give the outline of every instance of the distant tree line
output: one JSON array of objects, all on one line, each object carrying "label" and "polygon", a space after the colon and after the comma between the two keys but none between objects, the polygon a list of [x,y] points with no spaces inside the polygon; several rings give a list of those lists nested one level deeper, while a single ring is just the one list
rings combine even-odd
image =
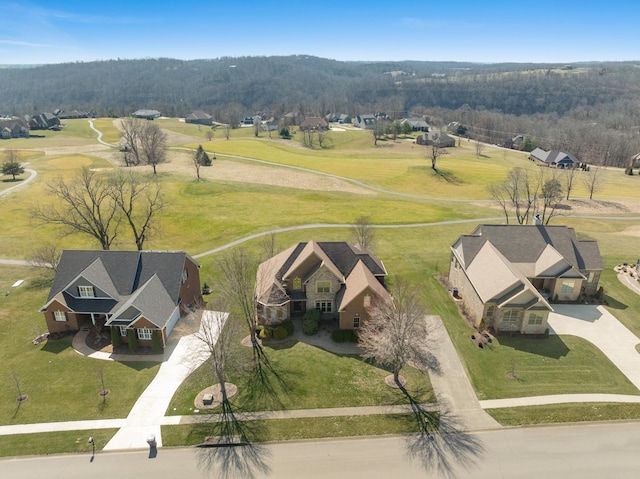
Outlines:
[{"label": "distant tree line", "polygon": [[560,65],[538,64],[499,64],[487,65],[458,62],[342,62],[308,56],[297,55],[282,57],[247,57],[184,61],[171,59],[119,60],[0,69],[0,83],[4,92],[0,99],[0,115],[21,115],[56,109],[94,111],[100,116],[123,117],[140,108],[154,108],[169,116],[184,116],[196,109],[206,110],[219,122],[235,125],[245,116],[260,111],[281,119],[288,111],[304,116],[321,116],[331,112],[351,115],[384,112],[392,121],[405,116],[428,116],[432,124],[439,125],[457,121],[466,126],[468,136],[481,141],[502,144],[511,137],[520,134],[528,135],[530,147],[540,146],[546,149],[567,149],[582,160],[591,163],[624,166],[630,155],[637,152],[640,123],[640,69],[633,62]]}]

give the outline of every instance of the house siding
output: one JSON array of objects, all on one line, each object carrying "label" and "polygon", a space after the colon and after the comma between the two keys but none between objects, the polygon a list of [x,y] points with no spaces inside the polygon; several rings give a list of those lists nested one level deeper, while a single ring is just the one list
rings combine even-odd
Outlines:
[{"label": "house siding", "polygon": [[[52,301],[50,305],[44,310],[44,314],[48,330],[51,333],[60,333],[70,331],[75,331],[79,330],[81,325],[86,321],[87,317],[86,315],[80,315],[71,312],[68,308],[57,301]],[[56,321],[54,317],[54,311],[64,311],[67,317],[67,321]]]},{"label": "house siding", "polygon": [[449,274],[449,283],[452,288],[457,288],[459,296],[462,298],[467,312],[473,320],[475,327],[479,326],[485,310],[485,305],[472,285],[465,272],[462,266],[458,261],[456,257],[452,253]]},{"label": "house siding", "polygon": [[190,259],[186,257],[184,267],[187,271],[187,280],[181,284],[179,291],[180,305],[182,314],[187,314],[189,310],[188,307],[192,305],[200,303],[202,300],[198,265]]},{"label": "house siding", "polygon": [[364,300],[366,295],[370,296],[371,304],[374,304],[376,296],[368,287],[360,294],[355,297],[339,314],[339,329],[354,329],[353,324],[353,319],[355,315],[359,316],[361,325],[370,319],[370,315],[364,305]]},{"label": "house siding", "polygon": [[[310,276],[306,283],[306,294],[307,298],[306,305],[306,310],[315,309],[317,301],[331,301],[332,305],[332,311],[328,313],[323,313],[323,319],[329,319],[337,316],[336,309],[336,294],[342,286],[342,284],[334,274],[325,267],[323,266]],[[330,292],[317,292],[317,282],[326,281],[330,282]]]}]

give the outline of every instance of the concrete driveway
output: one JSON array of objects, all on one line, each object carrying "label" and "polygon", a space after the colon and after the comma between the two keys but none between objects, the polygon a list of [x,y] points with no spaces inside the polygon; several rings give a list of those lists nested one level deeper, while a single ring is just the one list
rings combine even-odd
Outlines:
[{"label": "concrete driveway", "polygon": [[636,387],[640,390],[640,354],[636,351],[635,347],[640,341],[637,337],[602,306],[566,304],[568,305],[553,305],[555,312],[550,313],[548,323],[552,333],[562,335],[571,335],[580,337],[589,341],[601,350]]}]

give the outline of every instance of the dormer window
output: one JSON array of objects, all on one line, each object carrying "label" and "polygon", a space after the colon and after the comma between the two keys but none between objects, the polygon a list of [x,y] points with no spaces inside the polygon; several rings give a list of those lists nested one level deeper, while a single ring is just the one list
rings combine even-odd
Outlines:
[{"label": "dormer window", "polygon": [[94,298],[95,296],[94,290],[93,286],[78,286],[78,290],[80,298]]}]

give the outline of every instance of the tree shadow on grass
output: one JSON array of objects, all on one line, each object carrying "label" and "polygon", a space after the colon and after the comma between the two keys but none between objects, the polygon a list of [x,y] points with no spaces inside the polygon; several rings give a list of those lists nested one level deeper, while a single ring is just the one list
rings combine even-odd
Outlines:
[{"label": "tree shadow on grass", "polygon": [[464,422],[452,412],[448,404],[440,401],[438,409],[427,408],[415,400],[414,396],[404,388],[400,388],[402,392],[409,401],[413,419],[418,429],[419,433],[409,436],[406,440],[406,453],[408,458],[419,462],[426,473],[435,473],[448,477],[456,477],[458,469],[470,470],[485,451],[483,444],[478,438],[466,432]]},{"label": "tree shadow on grass", "polygon": [[73,336],[66,336],[60,339],[53,339],[49,337],[41,349],[41,351],[50,353],[55,354],[59,354],[67,349],[72,347],[72,342]]},{"label": "tree shadow on grass", "polygon": [[551,335],[547,338],[541,339],[536,339],[520,337],[511,337],[501,336],[497,338],[500,345],[524,352],[556,359],[566,356],[571,351],[562,340],[560,336],[555,335]]},{"label": "tree shadow on grass", "polygon": [[449,183],[456,184],[462,184],[463,182],[453,173],[449,171],[441,170],[436,168],[432,168],[432,170],[435,174],[439,178],[443,179]]},{"label": "tree shadow on grass", "polygon": [[252,440],[259,440],[263,434],[258,421],[242,422],[237,417],[230,402],[226,399],[221,405],[221,411],[216,421],[211,424],[211,436],[207,437],[204,442],[199,445],[196,454],[198,467],[205,477],[228,478],[234,477],[253,478],[258,472],[262,475],[268,475],[272,470],[267,462],[269,458],[269,452],[265,446],[253,443]]}]

